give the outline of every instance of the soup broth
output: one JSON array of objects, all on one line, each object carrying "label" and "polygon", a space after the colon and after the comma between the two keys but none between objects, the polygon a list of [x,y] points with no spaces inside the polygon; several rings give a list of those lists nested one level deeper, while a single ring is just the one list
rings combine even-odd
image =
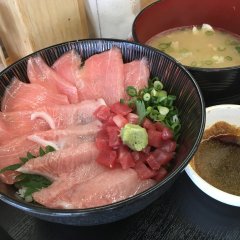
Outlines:
[{"label": "soup broth", "polygon": [[161,33],[156,35],[146,42],[147,44],[160,50],[170,55],[183,64],[187,66],[197,67],[214,68],[228,67],[240,65],[240,38],[234,35],[223,30],[217,29],[213,29],[209,24],[203,24],[203,27],[187,27],[172,29]]}]

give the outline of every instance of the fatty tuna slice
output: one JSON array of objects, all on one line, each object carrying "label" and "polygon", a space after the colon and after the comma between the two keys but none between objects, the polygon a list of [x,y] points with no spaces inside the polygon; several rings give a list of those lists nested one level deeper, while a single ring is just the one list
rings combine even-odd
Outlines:
[{"label": "fatty tuna slice", "polygon": [[23,137],[16,138],[1,146],[0,147],[0,169],[1,169],[7,166],[21,162],[20,161],[19,157],[25,157],[27,153],[27,152],[31,152],[33,154],[37,153],[39,149],[38,145],[35,143],[26,139],[26,136],[21,136]]},{"label": "fatty tuna slice", "polygon": [[78,146],[52,152],[40,157],[30,160],[18,169],[16,170],[23,173],[38,174],[46,177],[52,180],[56,180],[63,174],[69,173],[73,171],[80,166],[85,162],[89,162],[95,160],[98,154],[98,150],[93,142],[86,142],[88,143],[83,143]]},{"label": "fatty tuna slice", "polygon": [[148,81],[150,74],[150,73],[147,61],[144,57],[142,60],[135,60],[131,62],[124,64],[124,76],[125,80],[124,84],[125,90],[125,94],[127,97],[126,92],[126,88],[129,86],[133,86],[138,90],[148,86]]},{"label": "fatty tuna slice", "polygon": [[[25,157],[27,154],[27,152],[31,152],[34,155],[38,156],[40,147],[45,147],[49,145],[53,147],[57,150],[58,149],[65,149],[71,147],[77,147],[81,144],[85,142],[94,142],[97,133],[100,129],[102,124],[98,121],[95,121],[88,124],[83,125],[79,125],[62,130],[60,129],[45,131],[36,133],[33,135],[28,136],[28,135],[16,138],[12,140],[8,141],[8,143],[0,146],[0,169],[10,165],[15,164],[20,162],[20,157]],[[0,178],[1,180],[1,173]]]},{"label": "fatty tuna slice", "polygon": [[[83,125],[79,125],[71,127],[61,130],[62,129],[51,130],[35,133],[34,135],[18,137],[7,141],[9,142],[0,146],[0,169],[13,164],[20,163],[20,157],[25,157],[28,151],[35,155],[39,155],[39,148],[48,146],[46,145],[51,145],[56,149],[77,148],[83,143],[88,142],[94,142],[97,132],[100,130],[102,123],[96,120],[96,121]],[[14,184],[14,177],[16,176],[16,172],[12,171],[8,171],[0,175],[1,181],[10,184]]]},{"label": "fatty tuna slice", "polygon": [[97,134],[101,129],[102,124],[100,121],[96,120],[87,124],[72,126],[69,127],[64,129],[60,129],[44,131],[27,136],[27,139],[36,143],[40,146],[45,146],[49,145],[55,148],[56,150],[61,149],[65,149],[71,147],[78,147],[81,143],[88,142],[94,142]]},{"label": "fatty tuna slice", "polygon": [[88,162],[84,162],[76,169],[73,172],[61,175],[57,180],[53,182],[50,186],[39,191],[34,193],[33,196],[34,200],[42,205],[51,207],[57,196],[63,194],[70,189],[75,186],[84,182],[86,182],[100,174],[105,171],[109,171],[109,169],[99,164],[94,160]]},{"label": "fatty tuna slice", "polygon": [[13,112],[0,112],[0,130],[1,128],[0,135],[0,145],[1,145],[8,142],[12,139],[26,134],[30,134],[34,132],[49,130],[50,128],[49,124],[44,120],[39,118],[32,120],[31,121],[31,116],[33,112],[34,111],[17,111]]},{"label": "fatty tuna slice", "polygon": [[29,134],[40,131],[45,131],[51,129],[48,119],[55,125],[55,128],[59,128],[63,129],[72,126],[81,124],[85,124],[97,120],[93,114],[100,106],[105,105],[104,99],[99,99],[97,100],[86,100],[81,102],[77,104],[59,105],[50,106],[37,109],[34,111],[26,111],[6,112],[0,113],[0,145],[9,141],[9,140],[22,135]]},{"label": "fatty tuna slice", "polygon": [[55,93],[57,92],[66,95],[71,103],[77,103],[78,101],[78,95],[76,87],[71,83],[67,81],[62,77],[54,70],[46,64],[44,60],[39,56],[35,56],[37,57],[29,58],[28,62],[27,71],[27,72],[29,80],[31,83],[37,83],[47,88],[48,88]]},{"label": "fatty tuna slice", "polygon": [[59,105],[65,105],[69,103],[67,96],[60,94],[56,94],[49,91],[44,87],[38,84],[28,84],[22,82],[15,77],[9,87],[5,91],[5,93],[2,101],[1,110],[4,112],[16,111],[31,110],[45,106],[50,106],[58,104]]},{"label": "fatty tuna slice", "polygon": [[52,118],[55,124],[56,128],[65,128],[72,125],[83,124],[89,123],[90,122],[96,120],[95,116],[93,114],[100,106],[105,105],[106,105],[103,99],[98,99],[96,100],[85,100],[77,104],[72,104],[64,106],[63,106],[45,107],[47,108],[41,110],[40,112],[42,111],[48,113]]},{"label": "fatty tuna slice", "polygon": [[44,202],[48,207],[55,208],[74,209],[95,207],[109,204],[120,201],[127,198],[139,193],[147,189],[155,184],[155,181],[150,179],[145,181],[139,179],[137,173],[132,169],[123,170],[121,169],[116,169],[112,170],[108,170],[85,182],[77,184],[68,190],[63,192],[55,197],[56,198],[49,202]]},{"label": "fatty tuna slice", "polygon": [[71,50],[62,55],[61,57],[56,60],[52,67],[56,72],[66,80],[75,86],[76,86],[76,83],[80,69],[81,63],[81,58],[79,54],[74,50]]},{"label": "fatty tuna slice", "polygon": [[119,101],[124,95],[124,75],[123,62],[121,52],[119,48],[113,48],[109,50],[102,53],[93,55],[86,60],[84,65],[81,69],[77,82],[77,87],[80,100],[87,99],[92,99],[103,98],[108,106],[114,103]]}]

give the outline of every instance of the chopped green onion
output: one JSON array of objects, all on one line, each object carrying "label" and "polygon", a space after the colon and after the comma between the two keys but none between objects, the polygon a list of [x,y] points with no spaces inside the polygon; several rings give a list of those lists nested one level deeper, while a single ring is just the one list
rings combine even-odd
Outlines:
[{"label": "chopped green onion", "polygon": [[232,57],[230,56],[226,56],[225,59],[229,61],[232,61]]},{"label": "chopped green onion", "polygon": [[157,96],[157,92],[158,93],[154,88],[151,90],[151,96]]},{"label": "chopped green onion", "polygon": [[128,86],[126,90],[127,94],[132,97],[137,96],[137,92],[136,88],[132,86]]},{"label": "chopped green onion", "polygon": [[234,40],[230,40],[228,38],[225,42],[226,45],[229,45],[234,46],[239,45],[239,41]]},{"label": "chopped green onion", "polygon": [[120,101],[121,104],[124,104],[125,102],[125,100],[121,98]]},{"label": "chopped green onion", "polygon": [[176,96],[174,95],[168,95],[167,99],[168,97],[168,100],[172,100],[172,101],[176,100]]},{"label": "chopped green onion", "polygon": [[222,46],[216,48],[218,49],[216,50],[221,51],[225,51],[226,49],[226,47]]},{"label": "chopped green onion", "polygon": [[209,65],[213,64],[213,61],[212,60],[207,60],[203,62],[207,65]]},{"label": "chopped green onion", "polygon": [[167,96],[167,92],[164,90],[162,90],[158,92],[158,97],[166,97]]},{"label": "chopped green onion", "polygon": [[169,113],[169,109],[166,107],[162,106],[158,106],[159,113],[164,116],[165,116]]},{"label": "chopped green onion", "polygon": [[148,106],[146,110],[148,114],[153,110],[153,109],[150,105],[149,108]]},{"label": "chopped green onion", "polygon": [[204,33],[208,36],[212,36],[214,33],[214,31],[207,31]]},{"label": "chopped green onion", "polygon": [[196,67],[197,66],[197,62],[196,61],[192,61],[190,65],[193,67]]},{"label": "chopped green onion", "polygon": [[189,49],[183,48],[178,51],[181,53],[188,53],[190,51],[188,50]]},{"label": "chopped green onion", "polygon": [[159,49],[161,50],[165,50],[171,46],[171,42],[167,42],[169,43],[160,43],[158,46]]},{"label": "chopped green onion", "polygon": [[151,95],[149,93],[145,93],[143,96],[143,100],[145,101],[149,101],[151,99]]},{"label": "chopped green onion", "polygon": [[163,89],[163,85],[162,82],[161,82],[157,80],[158,81],[156,81],[153,83],[154,89],[158,91]]},{"label": "chopped green onion", "polygon": [[236,49],[239,54],[240,52],[240,46],[236,46],[235,49]]},{"label": "chopped green onion", "polygon": [[151,119],[156,120],[158,115],[159,115],[159,111],[157,110],[152,110],[149,115]]}]

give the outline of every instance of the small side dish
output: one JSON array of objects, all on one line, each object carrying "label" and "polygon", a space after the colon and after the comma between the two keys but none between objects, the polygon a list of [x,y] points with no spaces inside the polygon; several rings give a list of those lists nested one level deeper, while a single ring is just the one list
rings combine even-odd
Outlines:
[{"label": "small side dish", "polygon": [[236,206],[240,206],[240,170],[239,166],[240,142],[240,105],[219,105],[207,108],[207,112],[206,127],[202,141],[194,157],[186,169],[187,174],[198,187],[210,196],[224,203]]}]

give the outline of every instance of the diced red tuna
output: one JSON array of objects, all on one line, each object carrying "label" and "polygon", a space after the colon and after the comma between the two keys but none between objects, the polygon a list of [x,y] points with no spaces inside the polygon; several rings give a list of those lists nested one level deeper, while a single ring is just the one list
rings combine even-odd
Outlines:
[{"label": "diced red tuna", "polygon": [[118,150],[118,157],[117,161],[121,164],[122,169],[124,169],[124,170],[129,168],[133,168],[135,165],[136,164],[132,155],[128,147],[124,146],[121,146]]},{"label": "diced red tuna", "polygon": [[148,130],[148,144],[153,147],[156,147],[157,148],[161,146],[162,138],[162,132],[161,132],[154,130]]},{"label": "diced red tuna", "polygon": [[128,113],[132,112],[132,110],[128,105],[120,103],[121,102],[116,102],[110,106],[111,111],[117,114],[120,114],[124,116],[130,114]]},{"label": "diced red tuna", "polygon": [[117,155],[116,151],[110,149],[108,150],[104,150],[100,151],[100,152],[97,157],[96,160],[98,163],[109,168],[115,168],[115,167],[117,163]]},{"label": "diced red tuna", "polygon": [[62,55],[61,57],[56,60],[52,67],[56,72],[66,80],[75,86],[76,86],[77,78],[77,76],[79,72],[81,64],[81,58],[79,54],[74,50],[70,50]]},{"label": "diced red tuna", "polygon": [[109,140],[109,146],[113,148],[115,148],[119,147],[122,143],[120,137],[120,132],[119,128],[111,126],[108,126],[106,130],[107,130],[107,132]]},{"label": "diced red tuna", "polygon": [[154,170],[160,170],[158,169],[162,166],[161,165],[152,154],[148,154],[150,155],[146,158],[146,161],[151,169]]},{"label": "diced red tuna", "polygon": [[111,116],[110,109],[108,106],[103,105],[101,106],[94,112],[94,115],[98,120],[103,121],[109,120],[107,119]]},{"label": "diced red tuna", "polygon": [[167,175],[168,173],[166,169],[162,167],[158,170],[158,171],[156,175],[155,177],[154,175],[154,181],[155,179],[158,183],[159,182],[164,179]]},{"label": "diced red tuna", "polygon": [[166,141],[162,141],[160,149],[166,152],[174,152],[176,149],[176,145],[177,147],[176,141],[172,140],[164,140]]},{"label": "diced red tuna", "polygon": [[119,114],[118,114],[114,116],[113,117],[113,121],[116,125],[117,127],[121,129],[122,128],[128,123],[128,120],[126,118]]},{"label": "diced red tuna", "polygon": [[136,164],[134,168],[141,180],[142,179],[149,179],[155,176],[156,174],[156,172],[150,169],[150,168],[146,166],[146,164],[141,161],[137,161],[139,162],[136,162]]},{"label": "diced red tuna", "polygon": [[154,123],[150,120],[146,118],[145,118],[143,122],[143,127],[147,129],[148,130],[156,130],[156,127]]},{"label": "diced red tuna", "polygon": [[162,134],[162,139],[164,140],[168,140],[173,139],[173,133],[171,129],[167,127],[165,127],[164,129],[163,127]]},{"label": "diced red tuna", "polygon": [[132,113],[128,113],[127,115],[127,119],[129,123],[136,124],[138,124],[138,120],[139,118],[137,114]]},{"label": "diced red tuna", "polygon": [[165,165],[170,162],[173,158],[174,156],[174,152],[167,152],[160,149],[155,149],[157,150],[154,150],[152,154],[153,154],[156,159],[161,165]]}]

